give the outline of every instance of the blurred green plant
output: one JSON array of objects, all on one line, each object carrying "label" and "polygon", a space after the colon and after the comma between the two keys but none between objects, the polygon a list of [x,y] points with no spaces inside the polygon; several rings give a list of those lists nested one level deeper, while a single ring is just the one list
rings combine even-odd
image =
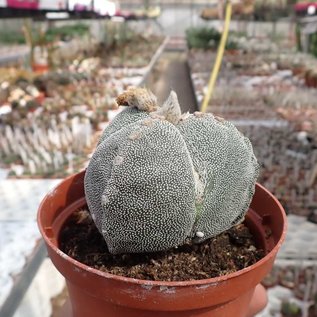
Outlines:
[{"label": "blurred green plant", "polygon": [[187,44],[189,48],[202,48],[200,49],[216,48],[221,38],[221,33],[217,30],[213,28],[200,27],[200,28],[193,27],[186,30],[186,36]]},{"label": "blurred green plant", "polygon": [[317,57],[317,32],[311,35],[310,36],[310,43],[309,52],[316,57]]},{"label": "blurred green plant", "polygon": [[137,33],[131,28],[129,26],[126,22],[120,22],[106,21],[105,24],[105,36],[103,42],[103,44],[105,47],[110,49],[129,42],[133,40],[135,37]]},{"label": "blurred green plant", "polygon": [[296,47],[298,51],[302,51],[301,37],[300,26],[298,25],[297,24],[295,29],[296,41]]},{"label": "blurred green plant", "polygon": [[281,312],[283,316],[288,317],[300,317],[302,312],[301,313],[301,309],[296,303],[288,301],[283,301],[281,307]]},{"label": "blurred green plant", "polygon": [[[186,30],[186,37],[188,48],[211,49],[216,49],[218,46],[221,39],[221,33],[217,30],[215,28],[197,27],[193,27]],[[238,47],[237,43],[233,40],[235,39],[229,38],[226,44],[226,49],[228,49],[233,50],[238,48]]]},{"label": "blurred green plant", "polygon": [[71,38],[80,37],[86,35],[89,31],[90,29],[88,25],[81,23],[77,23],[73,25],[67,25],[59,27],[52,27],[48,29],[45,33],[45,37],[47,42],[51,42],[56,40],[60,40],[67,41],[73,39]]},{"label": "blurred green plant", "polygon": [[8,32],[3,30],[1,31],[0,32],[0,43],[3,44],[9,44],[7,45],[14,44],[26,44],[24,36],[22,32],[12,31]]}]

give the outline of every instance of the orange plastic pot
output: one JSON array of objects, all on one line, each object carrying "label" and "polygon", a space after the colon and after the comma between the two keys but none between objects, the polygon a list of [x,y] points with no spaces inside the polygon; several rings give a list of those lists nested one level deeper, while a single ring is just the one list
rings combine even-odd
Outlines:
[{"label": "orange plastic pot", "polygon": [[245,221],[256,240],[257,245],[265,250],[266,256],[256,263],[240,271],[221,277],[195,281],[171,282],[148,281],[122,277],[102,272],[87,266],[69,257],[59,249],[59,234],[65,222],[74,211],[86,205],[84,190],[84,171],[64,180],[44,198],[39,208],[38,219],[39,228],[47,246],[48,253],[55,266],[66,279],[68,289],[74,317],[85,317],[89,316],[100,317],[207,317],[245,317],[252,296],[256,286],[271,269],[277,253],[285,236],[286,230],[286,217],[283,208],[276,198],[262,186],[257,184],[255,194]]}]

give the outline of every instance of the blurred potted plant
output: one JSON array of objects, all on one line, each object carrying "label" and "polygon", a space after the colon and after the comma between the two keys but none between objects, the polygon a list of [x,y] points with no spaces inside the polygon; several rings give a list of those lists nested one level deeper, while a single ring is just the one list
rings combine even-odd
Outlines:
[{"label": "blurred potted plant", "polygon": [[283,317],[301,317],[302,315],[302,311],[300,307],[295,303],[290,301],[284,301],[283,303],[282,301],[281,312]]},{"label": "blurred potted plant", "polygon": [[30,48],[30,64],[34,72],[40,73],[44,73],[54,66],[55,61],[54,60],[54,53],[58,48],[57,42],[62,40],[63,41],[69,41],[74,38],[79,37],[81,38],[89,32],[89,28],[87,25],[79,23],[70,26],[56,27],[52,27],[46,30],[42,29],[34,29],[28,20],[27,20],[22,28],[25,37],[25,41]]},{"label": "blurred potted plant", "polygon": [[273,287],[277,285],[279,281],[279,276],[280,268],[278,267],[273,267],[273,268],[269,274],[263,279],[262,284],[267,288]]},{"label": "blurred potted plant", "polygon": [[49,68],[48,61],[48,51],[46,45],[45,36],[45,32],[42,30],[38,30],[36,34],[35,34],[29,21],[26,21],[23,26],[22,30],[24,34],[25,40],[30,49],[30,65],[32,69],[35,73],[43,73],[47,72]]},{"label": "blurred potted plant", "polygon": [[288,266],[284,268],[283,268],[280,273],[280,284],[285,287],[293,290],[296,284],[296,267],[294,266]]},{"label": "blurred potted plant", "polygon": [[307,316],[312,317],[316,317],[317,315],[317,293],[314,294],[314,299],[313,303],[309,308],[309,315]]},{"label": "blurred potted plant", "polygon": [[[186,35],[187,45],[189,49],[215,49],[218,47],[221,37],[221,33],[214,28],[200,27],[193,27],[186,30]],[[226,44],[226,53],[233,54],[237,53],[238,46],[237,42],[230,37]]]},{"label": "blurred potted plant", "polygon": [[[44,198],[38,212],[38,223],[50,256],[57,269],[65,276],[75,317],[87,317],[93,309],[95,317],[110,316],[122,317],[169,316],[231,316],[240,317],[245,316],[256,286],[271,269],[276,255],[284,238],[286,229],[285,214],[282,207],[275,197],[259,184],[255,185],[258,172],[258,166],[250,142],[230,123],[209,114],[181,114],[176,94],[172,92],[167,101],[159,108],[153,94],[138,87],[117,97],[118,104],[129,106],[118,115],[104,132],[86,171],[81,172],[66,179]],[[107,248],[106,257],[130,258],[139,255],[143,259],[190,242],[192,248],[197,249],[212,237],[244,221],[260,248],[264,250],[265,256],[253,264],[235,272],[217,277],[183,281],[153,280],[133,278],[101,271],[77,261],[61,250],[61,234],[73,213],[88,206],[92,219],[106,243]],[[205,258],[201,264],[206,263],[211,259]],[[94,257],[94,250],[89,253]]]},{"label": "blurred potted plant", "polygon": [[186,31],[186,36],[187,44],[189,48],[195,48],[204,49],[213,48],[217,48],[218,44],[220,41],[221,37],[221,33],[217,30],[214,28],[199,27],[199,28],[194,27],[187,30]]}]

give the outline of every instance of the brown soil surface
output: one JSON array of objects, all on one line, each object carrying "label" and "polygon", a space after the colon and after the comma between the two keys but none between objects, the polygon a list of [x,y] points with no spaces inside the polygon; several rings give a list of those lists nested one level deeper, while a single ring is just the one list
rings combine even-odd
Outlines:
[{"label": "brown soil surface", "polygon": [[200,244],[187,243],[177,248],[162,252],[135,254],[127,254],[113,255],[109,253],[105,242],[92,220],[86,211],[79,211],[72,216],[62,230],[60,238],[60,249],[73,258],[87,265],[105,272],[128,277],[145,280],[166,281],[180,281],[205,279],[219,276],[231,273],[242,269],[254,263],[263,257],[263,251],[256,248],[253,238],[248,229],[244,224],[240,224],[225,232]]}]

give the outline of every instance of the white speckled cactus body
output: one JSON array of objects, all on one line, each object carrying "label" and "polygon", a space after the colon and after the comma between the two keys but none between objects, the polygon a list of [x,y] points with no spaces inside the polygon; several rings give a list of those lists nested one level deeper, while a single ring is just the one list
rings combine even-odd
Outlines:
[{"label": "white speckled cactus body", "polygon": [[96,225],[103,236],[111,253],[127,253],[150,252],[164,250],[184,244],[188,238],[199,242],[221,233],[243,220],[253,196],[259,168],[250,143],[232,124],[210,114],[182,114],[174,91],[162,107],[158,107],[155,96],[144,89],[138,88],[128,91],[117,98],[118,105],[130,106],[121,112],[105,130],[93,155],[86,172],[85,181],[85,189],[88,206]]}]

